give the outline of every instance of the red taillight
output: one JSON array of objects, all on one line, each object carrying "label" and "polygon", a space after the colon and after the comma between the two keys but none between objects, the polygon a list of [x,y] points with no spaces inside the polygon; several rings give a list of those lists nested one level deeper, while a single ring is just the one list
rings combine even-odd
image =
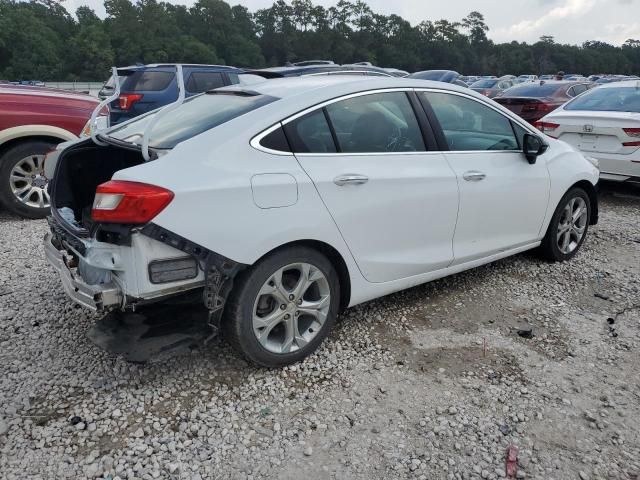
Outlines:
[{"label": "red taillight", "polygon": [[534,126],[544,133],[552,132],[560,126],[561,125],[549,122],[539,121],[534,122]]},{"label": "red taillight", "polygon": [[122,94],[119,98],[119,108],[122,110],[127,111],[131,108],[133,104],[137,102],[143,98],[143,94]]},{"label": "red taillight", "polygon": [[623,142],[622,145],[626,147],[640,147],[640,141],[634,141],[630,142]]},{"label": "red taillight", "polygon": [[623,130],[625,133],[627,135],[631,137],[640,137],[640,128],[623,128]]},{"label": "red taillight", "polygon": [[481,93],[486,96],[487,96],[491,95],[491,91],[490,89],[486,89]]},{"label": "red taillight", "polygon": [[173,192],[158,186],[135,182],[113,180],[102,184],[97,187],[91,215],[94,222],[134,224],[143,224],[148,222],[164,209],[172,200],[174,196]]},{"label": "red taillight", "polygon": [[522,109],[522,112],[549,112],[555,109],[556,107],[555,105],[544,103],[532,103],[530,104],[525,104]]}]

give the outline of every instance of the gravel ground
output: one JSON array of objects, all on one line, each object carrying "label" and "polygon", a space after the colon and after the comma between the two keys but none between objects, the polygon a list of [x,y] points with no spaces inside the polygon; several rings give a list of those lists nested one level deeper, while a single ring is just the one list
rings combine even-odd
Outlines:
[{"label": "gravel ground", "polygon": [[551,265],[526,254],[380,299],[345,312],[332,336],[317,353],[303,363],[280,370],[251,368],[219,340],[208,349],[152,364],[129,364],[95,347],[84,334],[97,317],[71,304],[43,257],[41,241],[46,229],[45,221],[22,221],[0,212],[0,476],[4,479],[100,478],[123,479],[295,479],[487,479],[504,478],[506,451],[511,444],[519,449],[517,478],[550,479],[640,479],[640,356],[640,189],[609,187],[601,194],[601,223],[592,229],[583,250],[572,262]]}]

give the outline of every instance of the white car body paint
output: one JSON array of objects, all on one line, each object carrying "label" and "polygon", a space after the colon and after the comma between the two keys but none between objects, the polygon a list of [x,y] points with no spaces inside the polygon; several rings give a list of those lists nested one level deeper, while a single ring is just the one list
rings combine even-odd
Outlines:
[{"label": "white car body paint", "polygon": [[[338,252],[346,264],[351,284],[350,306],[474,267],[538,246],[561,197],[578,181],[597,183],[599,171],[582,155],[562,142],[548,139],[549,150],[530,166],[522,153],[486,151],[481,153],[431,152],[350,155],[281,153],[254,147],[256,136],[302,111],[336,99],[366,91],[427,89],[442,92],[457,92],[494,108],[529,132],[543,136],[511,112],[480,95],[453,85],[400,78],[357,78],[323,76],[268,81],[252,86],[261,93],[282,98],[183,142],[154,161],[116,172],[112,178],[159,185],[175,193],[173,201],[154,219],[153,223],[234,261],[251,265],[276,248],[297,241],[310,240],[327,244]],[[170,247],[166,251],[144,242],[134,233],[132,246],[115,248],[138,250],[122,270],[113,270],[128,294],[138,294],[147,299],[158,295],[159,289],[173,286],[148,285],[146,262],[161,258],[174,258],[180,252]],[[362,174],[370,178],[366,184],[336,187],[334,177],[346,174]],[[460,178],[468,168],[482,169],[490,182],[468,185]],[[292,202],[293,182],[296,186],[296,202]],[[201,285],[202,277],[192,281],[193,286]],[[283,184],[285,194],[276,191]],[[225,90],[243,90],[237,86]],[[176,286],[184,289],[188,282]]]},{"label": "white car body paint", "polygon": [[[570,110],[565,108],[576,100],[572,100],[544,117],[541,121],[560,125],[550,133],[553,137],[568,143],[586,155],[596,158],[599,162],[601,178],[611,180],[624,181],[632,177],[640,178],[640,146],[622,146],[626,142],[640,141],[640,137],[625,135],[624,128],[640,128],[640,113],[632,112],[606,111]],[[576,98],[581,98],[593,92],[606,92],[620,87],[633,88],[640,88],[640,81],[634,80],[602,85],[595,90],[591,90]]]}]

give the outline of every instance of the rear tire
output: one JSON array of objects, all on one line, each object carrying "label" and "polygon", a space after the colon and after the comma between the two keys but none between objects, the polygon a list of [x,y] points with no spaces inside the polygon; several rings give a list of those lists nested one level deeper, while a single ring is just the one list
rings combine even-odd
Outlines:
[{"label": "rear tire", "polygon": [[42,140],[28,140],[9,148],[0,158],[0,204],[9,211],[22,217],[34,219],[44,218],[50,213],[49,198],[47,190],[48,180],[44,175],[44,155],[56,147],[56,143]]},{"label": "rear tire", "polygon": [[568,191],[561,199],[554,213],[545,236],[542,241],[540,248],[541,255],[548,260],[556,262],[566,261],[574,257],[579,250],[586,238],[591,218],[591,206],[588,194],[582,188],[576,187]]},{"label": "rear tire", "polygon": [[238,276],[227,306],[223,327],[227,338],[233,347],[251,362],[264,367],[280,367],[300,361],[316,350],[334,326],[340,303],[340,289],[338,276],[332,264],[324,255],[308,247],[295,246],[275,251]]}]

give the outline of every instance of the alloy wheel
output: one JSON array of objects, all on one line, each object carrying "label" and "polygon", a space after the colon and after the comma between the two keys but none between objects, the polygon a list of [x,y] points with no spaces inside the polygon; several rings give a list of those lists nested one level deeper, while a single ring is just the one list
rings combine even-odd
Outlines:
[{"label": "alloy wheel", "polygon": [[559,219],[557,233],[557,244],[560,251],[566,255],[572,253],[580,244],[586,232],[588,217],[588,211],[586,203],[584,199],[580,197],[573,197],[566,204]]},{"label": "alloy wheel", "polygon": [[294,263],[281,268],[268,277],[259,291],[253,307],[253,331],[259,343],[270,352],[280,354],[293,352],[306,346],[321,330],[327,318],[331,303],[329,282],[321,270],[308,263]]},{"label": "alloy wheel", "polygon": [[10,187],[13,194],[21,203],[30,207],[43,209],[50,207],[50,199],[47,190],[48,180],[44,173],[44,155],[30,155],[19,160],[12,169],[9,177]]}]

